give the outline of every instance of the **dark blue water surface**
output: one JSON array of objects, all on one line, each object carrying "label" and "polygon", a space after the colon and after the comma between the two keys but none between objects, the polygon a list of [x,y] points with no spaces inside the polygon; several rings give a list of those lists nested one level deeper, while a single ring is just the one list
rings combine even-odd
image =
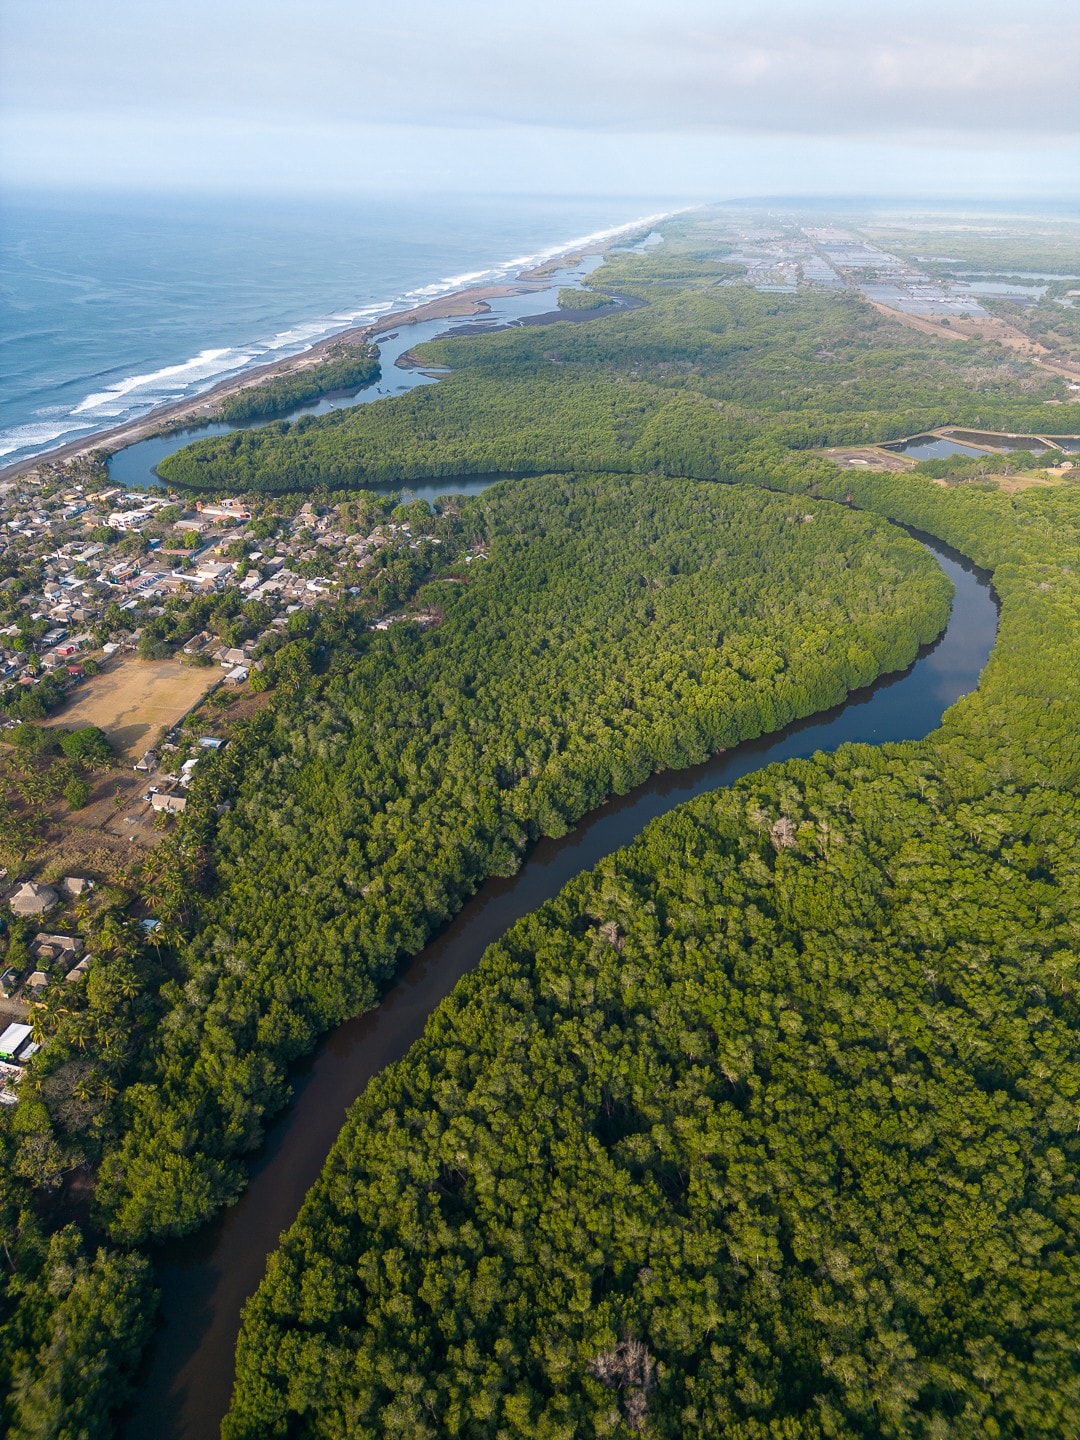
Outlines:
[{"label": "dark blue water surface", "polygon": [[154,406],[188,397],[245,368],[296,353],[327,334],[470,284],[504,280],[528,263],[577,240],[672,208],[672,203],[645,198],[613,199],[372,195],[334,202],[146,196],[103,197],[8,194],[0,221],[0,462],[22,459],[145,413]]},{"label": "dark blue water surface", "polygon": [[906,454],[917,460],[925,460],[949,457],[955,455],[974,457],[985,455],[986,451],[975,446],[960,444],[955,441],[931,435],[927,435],[889,444],[883,448]]}]

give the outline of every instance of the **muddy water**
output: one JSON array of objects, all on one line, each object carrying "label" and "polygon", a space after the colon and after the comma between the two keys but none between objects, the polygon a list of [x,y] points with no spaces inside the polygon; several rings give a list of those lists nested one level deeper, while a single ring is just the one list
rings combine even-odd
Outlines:
[{"label": "muddy water", "polygon": [[128,1440],[214,1440],[229,1401],[233,1374],[233,1356],[242,1305],[257,1286],[281,1231],[291,1224],[343,1123],[348,1107],[374,1075],[402,1056],[422,1032],[427,1018],[460,977],[477,964],[485,948],[517,920],[556,894],[569,879],[635,838],[648,822],[692,797],[725,785],[764,765],[857,741],[877,744],[925,736],[935,728],[947,706],[975,687],[996,636],[997,611],[988,576],[942,545],[919,536],[932,549],[957,589],[948,628],[903,674],[883,678],[834,709],[732,750],[690,770],[658,776],[634,791],[597,809],[564,838],[539,842],[515,877],[488,882],[448,927],[409,964],[381,1006],[328,1035],[308,1063],[294,1077],[294,1099],[272,1127],[242,1199],[196,1237],[161,1250],[157,1273],[163,1296],[161,1324],[124,1432]]}]

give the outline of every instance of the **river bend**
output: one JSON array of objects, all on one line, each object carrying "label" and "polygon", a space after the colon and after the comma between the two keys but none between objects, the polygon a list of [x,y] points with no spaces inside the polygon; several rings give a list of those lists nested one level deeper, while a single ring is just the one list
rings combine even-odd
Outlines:
[{"label": "river bend", "polygon": [[833,709],[727,751],[692,769],[658,775],[627,795],[602,805],[562,839],[539,841],[514,877],[488,881],[434,940],[408,964],[380,1006],[327,1034],[311,1058],[293,1074],[293,1100],[271,1127],[241,1200],[192,1238],[163,1247],[157,1254],[157,1275],[162,1294],[161,1320],[124,1431],[127,1440],[215,1440],[231,1396],[234,1354],[242,1305],[257,1287],[281,1232],[293,1222],[344,1122],[348,1108],[373,1076],[401,1057],[420,1036],[432,1011],[492,943],[520,918],[554,896],[574,876],[635,839],[647,823],[693,797],[725,785],[765,765],[856,742],[876,744],[922,738],[935,729],[947,707],[976,686],[997,634],[997,607],[987,574],[935,539],[920,534],[954,584],[956,591],[949,623],[937,641],[923,648],[907,672],[882,678]]}]

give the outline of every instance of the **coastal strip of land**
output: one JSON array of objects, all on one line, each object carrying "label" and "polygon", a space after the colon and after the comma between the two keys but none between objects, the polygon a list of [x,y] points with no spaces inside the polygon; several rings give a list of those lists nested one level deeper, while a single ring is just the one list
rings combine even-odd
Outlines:
[{"label": "coastal strip of land", "polygon": [[390,312],[363,326],[336,331],[303,352],[242,371],[199,394],[156,407],[142,416],[106,430],[99,430],[41,454],[0,467],[0,482],[31,473],[44,463],[66,461],[95,454],[106,457],[168,428],[180,428],[214,419],[222,399],[268,380],[303,371],[324,362],[330,351],[344,344],[370,343],[390,331],[436,319],[479,316],[490,309],[489,301],[544,287],[535,283],[513,282],[462,290],[437,298],[402,312]]},{"label": "coastal strip of land", "polygon": [[279,377],[300,372],[320,364],[342,344],[368,344],[398,327],[444,318],[475,317],[490,311],[489,301],[550,287],[551,277],[559,267],[580,263],[587,254],[602,254],[613,244],[626,241],[627,236],[666,217],[653,216],[543,259],[541,263],[521,271],[514,281],[462,289],[402,311],[390,312],[362,326],[335,331],[302,352],[241,371],[198,394],[155,407],[142,416],[107,429],[98,430],[37,455],[0,466],[0,483],[34,472],[42,465],[96,455],[107,458],[135,443],[161,433],[214,421],[221,401],[237,392]]}]

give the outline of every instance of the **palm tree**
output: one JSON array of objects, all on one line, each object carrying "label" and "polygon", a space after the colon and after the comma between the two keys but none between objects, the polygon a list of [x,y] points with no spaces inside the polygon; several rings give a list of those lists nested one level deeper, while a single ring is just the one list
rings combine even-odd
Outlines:
[{"label": "palm tree", "polygon": [[125,999],[133,999],[140,993],[141,987],[137,976],[133,968],[127,965],[118,965],[112,968],[109,977],[113,988],[118,995]]},{"label": "palm tree", "polygon": [[116,910],[111,909],[100,915],[97,928],[96,941],[98,949],[114,955],[129,955],[134,952],[135,942],[128,923]]},{"label": "palm tree", "polygon": [[126,1046],[120,1036],[115,1032],[107,1032],[102,1036],[99,1051],[101,1060],[108,1069],[113,1070],[119,1069],[126,1057]]},{"label": "palm tree", "polygon": [[79,1049],[84,1049],[89,1041],[94,1029],[93,1022],[88,1012],[84,1010],[71,1014],[65,1027],[65,1037]]},{"label": "palm tree", "polygon": [[31,1027],[31,1039],[35,1045],[43,1045],[47,1039],[48,1022],[50,1018],[47,1007],[42,1002],[31,1002],[29,1008],[29,1023]]}]

